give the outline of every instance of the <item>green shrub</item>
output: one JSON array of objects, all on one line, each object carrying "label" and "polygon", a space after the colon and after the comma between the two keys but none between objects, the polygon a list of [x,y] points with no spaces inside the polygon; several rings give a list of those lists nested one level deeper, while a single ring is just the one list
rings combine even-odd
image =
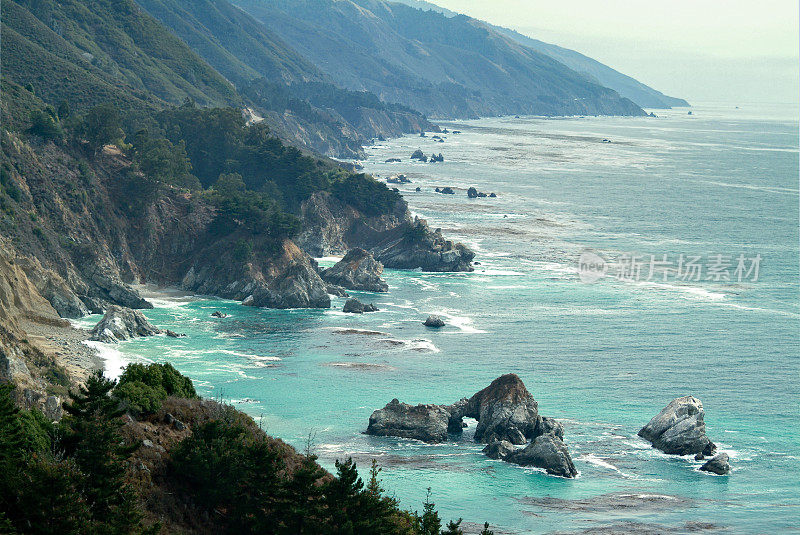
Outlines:
[{"label": "green shrub", "polygon": [[251,241],[243,239],[239,239],[234,246],[232,251],[232,255],[235,260],[239,262],[245,262],[249,260],[252,256],[253,252],[253,245]]},{"label": "green shrub", "polygon": [[49,106],[44,110],[37,109],[30,112],[30,120],[32,125],[28,131],[31,134],[41,137],[46,140],[50,140],[59,143],[64,139],[65,135],[56,115],[54,110]]},{"label": "green shrub", "polygon": [[160,408],[163,401],[169,396],[188,398],[198,398],[191,379],[182,375],[169,363],[161,364],[155,363],[147,365],[135,363],[127,366],[122,374],[112,394],[134,412],[148,414],[156,412]]}]

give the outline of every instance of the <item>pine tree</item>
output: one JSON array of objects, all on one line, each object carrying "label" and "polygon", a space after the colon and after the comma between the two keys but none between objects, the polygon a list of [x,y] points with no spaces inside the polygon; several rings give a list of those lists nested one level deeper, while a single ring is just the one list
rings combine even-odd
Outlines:
[{"label": "pine tree", "polygon": [[459,517],[458,521],[452,521],[448,522],[446,530],[442,531],[440,535],[463,535],[463,531],[460,528],[463,519]]},{"label": "pine tree", "polygon": [[[6,513],[20,532],[30,534],[50,534],[79,535],[93,531],[90,512],[83,491],[85,477],[70,459],[60,460],[50,458],[47,454],[34,456],[25,460],[11,479],[4,479],[2,486],[11,485],[14,504],[3,503],[3,507],[10,506]],[[125,531],[111,531],[111,533],[125,533]],[[1,494],[6,495],[5,487]]]},{"label": "pine tree", "polygon": [[233,492],[233,503],[230,514],[233,531],[241,531],[247,533],[269,533],[275,531],[275,526],[279,524],[283,513],[280,506],[279,499],[283,483],[279,473],[285,469],[285,465],[278,452],[265,441],[257,439],[247,449],[243,478]]},{"label": "pine tree", "polygon": [[378,467],[377,460],[373,458],[371,462],[370,473],[370,478],[367,484],[366,489],[369,494],[375,497],[381,497],[384,490],[380,485],[380,479],[378,478],[379,474],[382,470],[382,468]]},{"label": "pine tree", "polygon": [[479,535],[494,535],[494,531],[489,530],[489,523],[485,521],[483,530],[481,531]]},{"label": "pine tree", "polygon": [[423,515],[418,518],[418,524],[417,533],[420,535],[440,535],[441,525],[441,520],[435,508],[435,504],[431,500],[431,490],[430,486],[427,490],[426,499],[423,505]]},{"label": "pine tree", "polygon": [[308,450],[300,463],[283,489],[282,498],[285,513],[284,522],[285,529],[281,533],[296,535],[312,534],[317,535],[323,532],[322,525],[325,515],[323,499],[325,489],[325,485],[319,483],[326,473],[316,462],[317,457]]},{"label": "pine tree", "polygon": [[28,441],[26,437],[24,428],[20,420],[20,411],[15,405],[11,394],[14,389],[14,385],[8,383],[0,384],[0,462],[21,457],[27,449]]},{"label": "pine tree", "polygon": [[120,418],[124,412],[119,406],[119,402],[109,395],[116,383],[104,377],[100,371],[90,376],[77,393],[70,392],[71,403],[65,403],[64,408],[68,415],[65,419],[65,435],[63,442],[66,451],[75,461],[78,467],[86,476],[86,497],[95,519],[101,522],[113,523],[120,532],[138,525],[140,516],[136,510],[132,491],[124,482],[125,469],[124,462],[140,444],[125,444],[119,430],[123,424]]}]

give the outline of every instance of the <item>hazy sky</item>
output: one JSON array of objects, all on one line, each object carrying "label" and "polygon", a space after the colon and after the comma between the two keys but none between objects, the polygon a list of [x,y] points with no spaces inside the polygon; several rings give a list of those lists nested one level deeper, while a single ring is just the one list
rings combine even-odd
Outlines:
[{"label": "hazy sky", "polygon": [[577,50],[666,93],[696,101],[724,100],[793,102],[798,102],[798,0],[675,0],[664,2],[638,0],[433,0],[437,5],[516,30],[532,37]]}]

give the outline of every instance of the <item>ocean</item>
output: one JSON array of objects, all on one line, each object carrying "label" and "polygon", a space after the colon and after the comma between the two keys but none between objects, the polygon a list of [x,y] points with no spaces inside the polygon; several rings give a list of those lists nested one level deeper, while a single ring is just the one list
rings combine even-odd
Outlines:
[{"label": "ocean", "polygon": [[[338,298],[330,310],[273,310],[248,308],[229,301],[164,294],[145,315],[159,326],[188,334],[184,339],[153,337],[102,348],[111,374],[128,361],[168,361],[194,379],[201,395],[228,401],[259,420],[266,431],[304,450],[308,443],[329,469],[335,459],[353,456],[364,475],[373,457],[382,467],[383,486],[406,508],[420,510],[428,487],[443,519],[463,517],[468,528],[488,520],[497,534],[572,532],[616,526],[625,531],[763,533],[800,531],[800,444],[798,400],[800,372],[800,292],[798,220],[798,123],[796,106],[707,105],[657,112],[659,118],[497,118],[440,124],[450,130],[443,141],[411,135],[369,147],[364,169],[383,178],[402,172],[413,182],[399,186],[412,211],[448,236],[476,250],[474,273],[432,273],[386,270],[387,294],[351,293],[381,310],[374,314],[344,315]],[[538,402],[541,414],[559,419],[580,477],[568,480],[486,458],[472,438],[473,424],[459,440],[437,445],[364,435],[370,414],[394,398],[411,403],[450,403],[474,393],[503,373],[517,373]],[[703,473],[693,458],[664,455],[636,436],[638,431],[673,398],[691,394],[703,400],[708,436],[730,455],[733,472],[726,477]],[[444,154],[444,163],[420,163],[407,158],[415,149]],[[437,332],[421,325],[428,314],[440,314],[448,325]],[[497,197],[466,198],[469,186]],[[434,187],[453,187],[455,195],[436,194]],[[209,316],[215,309],[229,314],[226,319]],[[97,316],[80,321],[90,326]]]}]

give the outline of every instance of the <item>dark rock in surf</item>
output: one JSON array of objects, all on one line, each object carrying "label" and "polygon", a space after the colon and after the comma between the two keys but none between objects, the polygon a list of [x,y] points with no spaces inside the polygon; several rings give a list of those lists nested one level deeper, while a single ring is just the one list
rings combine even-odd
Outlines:
[{"label": "dark rock in surf", "polygon": [[445,322],[439,316],[435,315],[431,315],[422,323],[427,327],[440,328],[445,326]]},{"label": "dark rock in surf", "polygon": [[163,332],[159,329],[153,326],[139,311],[115,305],[110,305],[104,316],[96,325],[89,334],[91,340],[109,343],[115,343],[137,337],[152,336]]},{"label": "dark rock in surf", "polygon": [[333,295],[337,297],[341,297],[345,298],[350,296],[346,291],[346,289],[340,286],[333,284],[326,284],[326,290],[328,294]]},{"label": "dark rock in surf", "polygon": [[731,469],[729,462],[729,456],[725,453],[719,453],[702,465],[700,470],[710,472],[719,475],[725,475],[730,473]]},{"label": "dark rock in surf", "polygon": [[476,188],[472,187],[470,187],[467,191],[467,195],[469,199],[477,198],[479,193]]},{"label": "dark rock in surf", "polygon": [[362,248],[353,248],[342,259],[333,266],[320,272],[322,279],[327,283],[343,287],[350,290],[377,292],[388,292],[388,285],[381,277],[383,270],[383,264],[375,260],[372,254]]},{"label": "dark rock in surf", "polygon": [[346,301],[342,311],[346,313],[352,313],[361,314],[367,312],[374,312],[379,310],[372,304],[365,304],[354,298],[351,298]]},{"label": "dark rock in surf", "polygon": [[703,405],[700,400],[692,396],[685,396],[672,401],[644,427],[638,432],[639,436],[650,442],[656,448],[668,454],[687,455],[701,453],[705,455],[712,455],[716,449],[716,445],[707,438],[705,430]]},{"label": "dark rock in surf", "polygon": [[517,451],[513,444],[505,440],[495,440],[483,448],[482,452],[489,458],[497,460],[505,460],[510,455]]},{"label": "dark rock in surf", "polygon": [[366,434],[380,436],[390,436],[415,439],[430,443],[444,442],[447,438],[448,424],[450,414],[444,407],[437,405],[419,405],[413,406],[394,399],[382,409],[374,411],[370,418]]},{"label": "dark rock in surf", "polygon": [[563,440],[564,436],[564,429],[560,422],[550,417],[540,417],[537,426],[536,435],[553,434]]},{"label": "dark rock in surf", "polygon": [[549,474],[567,478],[573,478],[578,474],[566,446],[560,438],[554,434],[545,434],[537,437],[523,449],[509,454],[504,460],[523,466],[531,466],[544,469]]},{"label": "dark rock in surf", "polygon": [[487,387],[475,394],[457,410],[453,410],[453,418],[471,417],[478,420],[474,441],[488,443],[497,440],[506,440],[514,444],[524,444],[527,440],[536,436],[540,423],[537,403],[516,374],[506,374],[496,379]]}]

